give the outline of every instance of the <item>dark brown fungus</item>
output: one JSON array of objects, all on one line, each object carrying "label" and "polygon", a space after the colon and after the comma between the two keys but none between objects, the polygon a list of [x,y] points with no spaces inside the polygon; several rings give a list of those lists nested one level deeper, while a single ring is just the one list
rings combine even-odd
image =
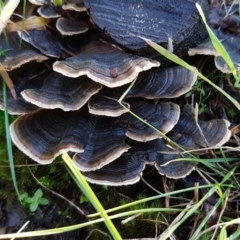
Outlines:
[{"label": "dark brown fungus", "polygon": [[22,95],[25,100],[34,104],[42,108],[49,109],[61,108],[65,111],[76,110],[81,108],[88,100],[92,95],[98,92],[101,89],[102,85],[91,80],[85,76],[82,76],[76,79],[66,77],[59,73],[53,72],[46,78],[42,87],[38,89],[27,89],[21,92]]},{"label": "dark brown fungus", "polygon": [[219,56],[219,54],[216,50],[212,44],[210,39],[205,40],[203,43],[202,43],[197,46],[197,47],[189,49],[188,54],[191,56],[197,54],[204,55]]},{"label": "dark brown fungus", "polygon": [[28,114],[20,117],[10,126],[10,131],[12,139],[16,146],[28,156],[39,163],[46,164],[51,163],[57,156],[66,151],[71,151],[81,153],[74,156],[74,160],[79,168],[84,171],[97,169],[119,157],[122,153],[127,151],[129,147],[125,142],[126,134],[125,136],[126,128],[118,125],[112,119],[104,117],[97,117],[88,113],[87,108],[86,107],[76,111],[65,112],[59,109],[49,110],[40,110],[32,114]]},{"label": "dark brown fungus", "polygon": [[131,147],[125,143],[126,136],[125,133],[127,128],[117,125],[117,123],[110,118],[104,117],[97,117],[97,120],[94,125],[91,126],[91,129],[89,129],[89,137],[83,153],[79,153],[74,156],[73,159],[78,168],[83,171],[90,171],[102,168],[105,165],[115,160]]},{"label": "dark brown fungus", "polygon": [[[187,175],[194,169],[195,164],[191,162],[181,161],[181,158],[184,156],[179,153],[175,151],[168,147],[163,139],[159,139],[146,143],[137,143],[133,141],[126,141],[131,147],[128,152],[123,154],[119,158],[97,170],[91,171],[83,172],[83,174],[89,182],[97,184],[105,184],[113,186],[119,186],[124,185],[133,184],[139,181],[146,164],[154,165],[161,175],[166,175],[167,177],[176,179],[185,177]],[[177,157],[180,161],[176,162],[169,162],[172,160],[176,159]]]},{"label": "dark brown fungus", "polygon": [[66,0],[63,2],[65,2],[62,6],[63,9],[66,10],[74,10],[78,12],[86,11],[86,9],[83,3],[83,0]]},{"label": "dark brown fungus", "polygon": [[51,57],[55,57],[57,58],[64,57],[65,55],[65,53],[61,45],[56,36],[55,36],[45,29],[41,30],[35,30],[21,31],[19,32],[19,36],[21,36],[23,40],[27,42],[33,46],[44,54]]},{"label": "dark brown fungus", "polygon": [[[240,40],[240,36],[235,34],[230,33],[222,30],[213,30],[214,32],[225,48],[234,64],[235,67],[237,71],[240,71],[240,46],[239,44]],[[231,73],[230,69],[226,63],[217,51],[213,46],[210,40],[208,40],[201,44],[197,47],[189,50],[189,55],[201,54],[204,55],[211,55],[215,57],[215,64],[218,69],[224,73]]]},{"label": "dark brown fungus", "polygon": [[197,78],[196,74],[180,66],[176,67],[160,69],[152,69],[152,70],[140,73],[135,84],[130,90],[127,97],[142,97],[150,99],[163,98],[171,98],[178,97],[191,89]]},{"label": "dark brown fungus", "polygon": [[85,172],[82,173],[89,182],[98,184],[114,186],[119,186],[133,184],[139,181],[143,171],[145,167],[145,159],[141,156],[143,155],[138,155],[137,153],[131,154],[133,153],[128,153],[124,154],[114,161],[107,165],[102,167],[102,168],[95,171]]},{"label": "dark brown fungus", "polygon": [[98,41],[91,43],[84,48],[78,55],[68,58],[63,61],[58,61],[53,64],[53,69],[58,72],[63,74],[63,75],[75,78],[82,75],[86,75],[93,80],[107,86],[111,88],[120,86],[131,82],[138,76],[139,72],[141,72],[160,65],[158,61],[125,53],[120,49],[109,44]]},{"label": "dark brown fungus", "polygon": [[153,162],[156,155],[156,149],[154,145],[150,142],[146,143],[136,142],[130,139],[126,139],[126,141],[131,147],[127,153],[125,153],[118,158],[112,162],[95,171],[83,172],[83,174],[89,182],[100,184],[105,184],[114,186],[118,186],[131,184],[135,183],[139,181],[145,166],[146,161],[150,161],[150,157]]},{"label": "dark brown fungus", "polygon": [[195,6],[195,2],[199,2],[202,6],[204,10],[208,9],[208,2],[205,0],[201,1],[195,0],[190,1],[188,0],[173,0],[169,1],[163,0],[136,0],[116,2],[115,0],[84,0],[85,7],[89,9],[89,13],[94,23],[105,33],[105,37],[112,40],[122,48],[136,54],[159,58],[160,56],[156,51],[147,46],[147,44],[139,38],[139,36],[147,38],[157,43],[161,43],[167,45],[168,39],[171,38],[173,43],[173,48],[176,54],[182,56],[187,53],[188,47],[193,47],[202,42],[207,36],[205,28]]},{"label": "dark brown fungus", "polygon": [[0,61],[2,65],[6,71],[11,71],[19,67],[28,62],[33,61],[41,62],[48,59],[48,57],[44,56],[37,51],[28,46],[24,44],[21,45],[21,49],[20,47],[19,49],[20,39],[16,33],[9,33],[6,39],[3,35],[0,38],[0,42],[1,50],[3,53],[0,58]]},{"label": "dark brown fungus", "polygon": [[[10,92],[8,88],[7,91],[7,103],[8,113],[14,115],[18,115],[30,113],[37,110],[39,108],[38,107],[24,100],[21,95],[21,91],[29,87],[33,88],[36,87],[40,87],[42,83],[41,79],[36,79],[40,81],[32,82],[34,81],[30,81],[26,78],[22,78],[20,82],[14,82],[14,88],[16,92],[17,96],[17,100],[13,98],[11,93]],[[0,92],[0,109],[4,111],[3,93],[2,89]],[[2,80],[0,80],[0,83],[2,83]]]},{"label": "dark brown fungus", "polygon": [[88,102],[88,104],[89,112],[93,114],[98,115],[106,116],[115,117],[119,116],[128,111],[127,109],[131,109],[130,108],[130,106],[128,103],[122,102],[122,103],[128,108],[126,109],[122,107],[116,99],[100,95],[93,95]]},{"label": "dark brown fungus", "polygon": [[[131,139],[144,142],[161,137],[156,131],[140,121],[129,113],[126,113],[115,119],[104,117],[97,117],[98,121],[94,127],[94,132],[91,132],[91,138],[86,145],[83,153],[77,154],[74,156],[74,160],[79,169],[83,171],[92,171],[100,168],[116,159],[129,149],[129,145],[125,143],[126,134]],[[139,116],[146,120],[157,129],[165,133],[170,130],[177,121],[179,116],[179,107],[172,103],[164,103],[157,105],[141,100],[133,100],[130,104],[132,111]]]},{"label": "dark brown fungus", "polygon": [[[163,139],[159,139],[154,141],[153,142],[156,147],[156,157],[153,162],[150,163],[154,165],[161,175],[164,175],[169,178],[177,179],[186,177],[189,174],[193,171],[196,164],[197,163],[186,161],[184,161],[183,157],[187,157],[187,155],[180,154],[180,152],[171,148],[167,146]],[[178,161],[169,162],[176,159],[178,159]]]},{"label": "dark brown fungus", "polygon": [[88,24],[82,21],[74,19],[60,18],[59,18],[56,23],[56,27],[58,30],[62,35],[73,35],[80,34],[85,32],[89,30]]},{"label": "dark brown fungus", "polygon": [[20,117],[11,124],[10,129],[11,136],[13,141],[16,146],[28,156],[34,160],[42,164],[49,164],[58,156],[62,153],[68,151],[79,152],[83,152],[85,143],[88,138],[88,132],[95,120],[94,116],[90,116],[85,110],[65,112],[59,109],[49,110],[43,109],[31,114],[27,114]]},{"label": "dark brown fungus", "polygon": [[5,56],[1,59],[0,60],[3,66],[6,71],[11,71],[17,68],[18,68],[24,64],[30,62],[30,61],[34,61],[41,62],[48,59],[48,57],[44,56],[36,51],[35,50],[27,49],[22,48],[22,49],[15,50],[17,49],[10,49],[10,50],[6,52]]},{"label": "dark brown fungus", "polygon": [[[154,104],[146,101],[140,100],[134,100],[129,102],[131,107],[132,112],[160,131],[165,134],[171,130],[178,121],[180,113],[180,109],[178,105],[170,102],[165,102],[158,104]],[[155,130],[141,121],[136,118],[136,117],[129,113],[124,113],[118,121],[128,125],[128,129],[126,135],[130,138],[134,140],[143,142],[153,140],[162,136]]]},{"label": "dark brown fungus", "polygon": [[180,117],[179,121],[173,129],[168,135],[171,139],[180,145],[188,149],[195,149],[215,146],[216,147],[221,146],[228,141],[231,135],[231,131],[228,129],[231,123],[226,120],[220,119],[214,119],[209,121],[205,121],[199,120],[198,122],[199,128],[197,125],[193,116],[184,112]]},{"label": "dark brown fungus", "polygon": [[61,14],[59,14],[58,8],[52,5],[44,5],[46,6],[39,7],[37,10],[37,11],[39,14],[41,16],[47,19],[50,18],[57,18],[61,16]]}]

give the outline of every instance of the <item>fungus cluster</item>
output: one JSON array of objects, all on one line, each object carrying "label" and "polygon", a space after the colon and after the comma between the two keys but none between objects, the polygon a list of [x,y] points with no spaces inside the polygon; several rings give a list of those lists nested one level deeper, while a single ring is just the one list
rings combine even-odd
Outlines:
[{"label": "fungus cluster", "polygon": [[[87,1],[73,0],[66,1],[62,7],[56,7],[44,0],[30,2],[39,6],[36,11],[44,18],[51,19],[50,25],[40,29],[27,30],[23,32],[9,34],[10,46],[6,46],[5,38],[0,38],[2,49],[9,48],[1,62],[12,78],[18,98],[14,100],[8,91],[8,112],[19,116],[10,126],[11,137],[15,145],[29,157],[42,164],[49,164],[62,153],[68,151],[73,152],[73,160],[89,181],[97,184],[120,185],[133,184],[139,180],[146,164],[154,166],[160,174],[172,178],[183,178],[195,168],[193,163],[183,161],[167,162],[186,156],[181,149],[170,147],[162,137],[164,133],[180,146],[189,150],[198,148],[223,145],[230,137],[229,122],[225,120],[197,121],[193,114],[180,112],[180,107],[168,99],[179,97],[191,89],[197,78],[195,74],[181,67],[159,68],[160,64],[159,59],[148,58],[151,52],[138,36],[151,37],[157,36],[156,42],[166,44],[169,34],[173,33],[173,39],[176,43],[175,49],[184,55],[188,47],[195,47],[196,39],[191,38],[199,29],[200,20],[195,8],[194,1],[163,1],[148,1],[149,10],[145,5],[145,1],[124,1],[116,8],[115,1]],[[20,78],[19,71],[11,71],[30,61],[43,62],[35,77],[32,73]],[[118,99],[136,78],[135,83],[124,98],[123,106],[119,104]],[[156,13],[154,4],[158,6],[159,11],[166,12],[167,16]],[[17,44],[21,38],[25,41],[20,51]],[[186,37],[179,39],[179,31],[184,32]],[[134,116],[135,115],[146,121],[148,125]],[[106,41],[112,39],[117,46]],[[41,63],[33,63],[27,66],[35,66]],[[175,24],[179,22],[179,18],[183,19],[182,24]],[[121,31],[115,32],[119,24]],[[90,16],[85,10],[90,8]],[[118,20],[112,25],[113,18]],[[130,22],[126,14],[132,17]],[[160,26],[155,26],[155,19]],[[1,108],[3,108],[1,92]],[[164,21],[171,16],[170,21]],[[147,51],[147,57],[142,54]],[[137,15],[135,6],[139,11]]]}]

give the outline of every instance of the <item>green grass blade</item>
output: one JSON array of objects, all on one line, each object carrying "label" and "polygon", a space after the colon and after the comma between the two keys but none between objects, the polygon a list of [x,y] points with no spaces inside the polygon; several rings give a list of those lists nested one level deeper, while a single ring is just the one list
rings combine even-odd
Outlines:
[{"label": "green grass blade", "polygon": [[212,43],[214,47],[227,64],[233,75],[236,81],[235,82],[234,86],[236,87],[240,87],[240,79],[238,75],[235,67],[228,53],[225,48],[222,44],[220,40],[219,40],[211,29],[208,25],[206,21],[206,19],[202,10],[202,9],[198,3],[196,3],[196,6],[203,21]]},{"label": "green grass blade", "polygon": [[219,235],[218,240],[224,240],[228,239],[227,236],[227,230],[226,230],[228,226],[235,225],[233,224],[238,224],[239,226],[240,222],[240,218],[236,218],[238,219],[235,219],[226,223],[222,228]]},{"label": "green grass blade", "polygon": [[220,185],[221,185],[231,178],[233,175],[236,169],[236,167],[235,167],[230,171],[228,173],[221,182]]},{"label": "green grass blade", "polygon": [[120,235],[104,209],[96,196],[87,182],[81,173],[67,153],[64,153],[62,156],[63,159],[71,171],[75,176],[78,181],[79,181],[79,185],[92,204],[95,208],[100,214],[104,221],[107,227],[115,240],[120,240],[122,239]]},{"label": "green grass blade", "polygon": [[6,89],[6,85],[3,81],[3,91],[4,109],[4,115],[5,125],[6,135],[7,149],[9,161],[10,168],[13,184],[17,195],[19,200],[20,200],[20,195],[17,184],[15,171],[14,166],[13,153],[12,148],[12,144],[9,129],[9,119],[7,107],[7,98]]},{"label": "green grass blade", "polygon": [[194,204],[192,208],[188,210],[181,220],[179,221],[169,229],[165,232],[163,233],[159,239],[160,240],[167,240],[175,231],[186,219],[196,212],[198,208],[200,208],[204,201],[213,194],[216,190],[216,186],[214,186],[208,191],[200,201],[195,204]]},{"label": "green grass blade", "polygon": [[239,240],[240,238],[240,230],[238,230],[235,232],[226,239],[228,240]]},{"label": "green grass blade", "polygon": [[[97,223],[104,222],[104,218],[99,218],[101,219],[98,219],[79,224],[70,226],[57,228],[45,230],[33,231],[10,234],[4,234],[0,235],[0,239],[9,239],[14,237],[15,238],[25,238],[27,237],[32,239],[34,237],[40,236],[44,236],[56,234],[60,234],[66,232],[75,230],[92,225]],[[108,217],[111,219],[115,219],[129,216],[134,215],[137,213],[157,212],[180,212],[184,209],[172,208],[150,208],[148,209],[140,209],[136,210],[128,211],[110,216]]]},{"label": "green grass blade", "polygon": [[[222,202],[222,201],[220,198],[208,213],[199,225],[197,229],[194,232],[194,233],[189,240],[194,240],[199,238],[196,238],[198,234],[199,234],[203,227],[204,228],[206,226],[207,222],[215,211],[216,211],[219,206]],[[229,195],[229,190],[227,190],[223,195],[223,197],[226,197],[228,193]]]},{"label": "green grass blade", "polygon": [[[193,191],[197,189],[201,189],[213,187],[213,185],[201,185],[203,186],[190,187],[190,188],[173,191],[167,193],[163,193],[163,194],[150,197],[142,199],[132,202],[128,203],[124,205],[120,206],[110,209],[106,210],[107,214],[108,213],[121,210],[125,208],[130,207],[134,205],[144,203],[144,202],[156,200],[161,198],[168,197],[173,195],[180,194],[190,191]],[[88,217],[96,217],[100,215],[99,213],[96,213],[88,215]]]}]

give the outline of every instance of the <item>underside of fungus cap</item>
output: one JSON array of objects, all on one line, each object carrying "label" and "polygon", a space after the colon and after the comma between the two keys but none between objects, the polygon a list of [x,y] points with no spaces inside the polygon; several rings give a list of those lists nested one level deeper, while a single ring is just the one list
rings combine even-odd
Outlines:
[{"label": "underside of fungus cap", "polygon": [[105,43],[98,41],[96,41],[89,44],[76,56],[70,57],[62,61],[58,61],[53,64],[53,69],[58,72],[63,74],[63,75],[75,78],[82,75],[86,75],[93,80],[111,88],[121,86],[131,82],[138,76],[139,72],[141,72],[160,65],[161,64],[157,61],[146,58],[128,54],[116,47],[110,44]]},{"label": "underside of fungus cap", "polygon": [[[212,29],[222,44],[229,55],[237,71],[240,71],[240,46],[239,44],[240,40],[240,36],[223,30],[214,30]],[[224,73],[231,73],[231,71],[228,66],[227,64],[217,51],[212,44],[210,39],[208,39],[197,47],[189,50],[189,55],[193,55],[197,54],[204,55],[210,55],[215,56],[215,64],[218,69]]]},{"label": "underside of fungus cap", "polygon": [[63,49],[60,42],[56,36],[55,36],[49,31],[45,29],[37,30],[33,30],[23,31],[19,31],[19,36],[21,36],[23,40],[27,42],[47,56],[54,57],[58,58],[65,57],[66,54]]},{"label": "underside of fungus cap", "polygon": [[195,149],[209,147],[216,147],[221,146],[229,140],[231,135],[231,131],[229,130],[230,122],[226,120],[220,119],[215,119],[208,121],[204,121],[200,120],[196,123],[195,118],[191,115],[186,113],[182,113],[178,122],[171,132],[167,135],[174,141],[180,145],[188,149]]},{"label": "underside of fungus cap", "polygon": [[42,108],[49,109],[61,108],[65,111],[76,110],[80,109],[88,100],[92,95],[96,93],[101,89],[102,85],[91,80],[86,76],[82,76],[75,79],[67,77],[55,72],[53,72],[45,79],[42,87],[38,89],[27,89],[21,92],[22,95],[25,100]]},{"label": "underside of fungus cap", "polygon": [[[195,162],[185,161],[184,161],[183,157],[188,157],[177,150],[175,150],[166,145],[165,141],[162,139],[158,139],[154,141],[153,142],[156,147],[156,157],[154,163],[155,166],[161,175],[164,175],[169,178],[177,179],[186,177],[189,174],[193,171],[196,164]],[[172,161],[175,160],[178,159],[177,161]],[[150,163],[153,164],[153,162]]]},{"label": "underside of fungus cap", "polygon": [[162,137],[156,130],[160,131],[164,134],[170,131],[178,121],[180,113],[180,109],[178,105],[170,102],[163,102],[159,104],[155,104],[150,102],[138,99],[134,99],[129,102],[131,107],[131,111],[139,117],[146,121],[149,124],[155,128],[155,129],[152,128],[145,123],[141,121],[131,114],[127,113],[123,114],[119,120],[119,122],[123,124],[125,123],[128,127],[126,135],[130,138],[137,141],[144,141],[142,142],[153,140],[157,138]]},{"label": "underside of fungus cap", "polygon": [[127,97],[142,97],[150,99],[163,98],[173,98],[181,96],[187,92],[192,89],[192,87],[197,79],[197,75],[183,67],[179,66],[175,67],[160,69],[152,69],[148,71],[140,73],[135,83],[128,93]]},{"label": "underside of fungus cap", "polygon": [[96,115],[100,115],[104,116],[115,117],[122,115],[122,114],[127,112],[130,107],[130,106],[128,103],[124,102],[121,103],[124,104],[126,108],[125,108],[122,106],[120,104],[116,99],[101,95],[96,95],[92,96],[88,102],[88,104],[89,112]]},{"label": "underside of fungus cap", "polygon": [[61,34],[64,35],[74,35],[83,33],[87,31],[88,31],[89,27],[87,23],[86,22],[75,19],[71,19],[65,18],[61,17],[63,18],[59,18],[56,23],[56,27]]},{"label": "underside of fungus cap", "polygon": [[94,117],[90,116],[87,111],[83,109],[76,111],[65,112],[59,109],[49,110],[44,109],[33,113],[24,115],[15,120],[11,125],[10,128],[11,137],[15,145],[28,156],[39,163],[44,164],[49,164],[58,156],[62,153],[67,151],[80,152],[84,151],[85,140],[88,136],[88,130],[94,120]]},{"label": "underside of fungus cap", "polygon": [[110,118],[104,117],[97,117],[95,123],[90,130],[88,129],[89,136],[84,149],[83,153],[76,154],[73,159],[78,168],[82,171],[90,171],[102,168],[105,165],[115,160],[130,148],[128,144],[125,143],[126,135],[125,136],[126,128],[117,125],[117,123]]}]

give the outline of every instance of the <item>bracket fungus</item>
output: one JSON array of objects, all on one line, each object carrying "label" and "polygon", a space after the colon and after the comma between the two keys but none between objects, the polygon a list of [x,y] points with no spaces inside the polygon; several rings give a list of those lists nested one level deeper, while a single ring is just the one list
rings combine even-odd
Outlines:
[{"label": "bracket fungus", "polygon": [[[82,152],[84,149],[84,140],[87,133],[88,126],[91,125],[91,120],[89,115],[86,116],[83,114],[84,110],[77,112],[73,111],[65,112],[59,109],[47,110],[46,108],[30,114],[22,115],[11,124],[10,131],[13,142],[29,157],[42,164],[49,164],[60,154],[65,151]],[[77,128],[79,124],[81,127]],[[84,128],[80,125],[83,124]]]},{"label": "bracket fungus", "polygon": [[[130,113],[126,113],[118,117],[113,119],[103,116],[97,116],[90,114],[84,107],[77,111],[66,112],[56,109],[51,110],[43,109],[32,114],[28,114],[20,117],[11,125],[11,134],[13,142],[24,152],[29,156],[38,162],[46,164],[50,162],[64,150],[70,150],[76,152],[83,152],[79,155],[74,157],[75,161],[81,170],[86,171],[91,169],[95,169],[114,160],[129,148],[125,141],[126,136],[138,141],[147,141],[160,137],[148,126],[147,126],[137,119],[132,117]],[[179,116],[179,108],[176,104],[168,103],[163,103],[159,106],[152,103],[135,101],[135,107],[133,103],[132,111],[144,118],[152,125],[159,130],[165,132],[169,131],[177,121]],[[158,122],[153,113],[159,118]]]},{"label": "bracket fungus", "polygon": [[22,38],[23,40],[27,42],[47,56],[59,58],[64,57],[66,54],[63,49],[60,42],[59,42],[57,37],[55,36],[49,31],[45,29],[41,29],[43,30],[29,30],[25,32],[20,31],[19,34]]},{"label": "bracket fungus", "polygon": [[61,17],[61,18],[58,19],[56,23],[56,27],[61,34],[64,35],[71,35],[85,33],[89,28],[88,24],[82,21],[73,19],[69,19]]},{"label": "bracket fungus", "polygon": [[[26,81],[14,81],[18,97],[17,101],[10,100],[8,104],[10,113],[19,106],[20,111],[14,114],[23,114],[10,125],[11,136],[15,145],[29,157],[41,164],[49,164],[62,153],[68,151],[72,152],[74,162],[90,182],[113,185],[126,185],[138,182],[147,163],[154,166],[160,174],[172,178],[183,178],[194,169],[195,164],[184,161],[170,161],[178,158],[182,158],[186,155],[178,149],[171,149],[162,137],[166,134],[184,148],[189,149],[211,146],[221,146],[230,138],[229,122],[224,120],[196,121],[193,116],[180,115],[180,106],[169,99],[179,97],[193,88],[197,75],[181,67],[160,68],[159,56],[141,40],[138,36],[149,38],[165,47],[170,38],[173,42],[174,52],[183,57],[189,48],[194,48],[205,39],[206,32],[195,7],[196,0],[171,1],[161,0],[155,1],[151,0],[115,1],[85,0],[65,0],[63,6],[53,6],[50,1],[30,0],[39,7],[37,12],[48,20],[42,29],[26,30],[17,36],[27,41],[26,45],[40,55],[39,59],[44,61],[43,75],[38,72],[37,77],[32,77],[30,71],[25,77]],[[121,106],[117,100],[124,93],[126,94],[123,103],[125,108]],[[201,0],[202,7],[207,8],[207,0]],[[10,51],[1,60],[4,65]],[[136,80],[133,86],[129,87],[134,80]],[[6,65],[7,69],[15,69]],[[142,118],[145,122],[138,119]]]},{"label": "bracket fungus", "polygon": [[[35,111],[39,108],[37,106],[31,103],[24,100],[20,93],[21,93],[24,88],[27,87],[33,88],[34,87],[28,79],[22,79],[22,81],[17,83],[14,83],[14,88],[16,93],[17,99],[14,99],[9,89],[7,89],[6,94],[7,99],[8,99],[7,103],[8,113],[12,115],[20,115],[30,113]],[[1,90],[0,92],[0,109],[3,110],[4,110],[4,94]],[[41,81],[40,78],[38,84],[41,85]],[[3,83],[1,80],[0,82]]]},{"label": "bracket fungus", "polygon": [[38,14],[44,18],[48,19],[48,18],[52,19],[50,18],[57,18],[61,16],[61,15],[56,7],[52,5],[44,5],[46,6],[39,7],[37,10]]},{"label": "bracket fungus", "polygon": [[183,178],[190,174],[193,171],[196,164],[195,162],[185,161],[184,162],[184,157],[187,157],[187,154],[184,154],[180,151],[176,149],[171,148],[165,144],[165,142],[161,139],[159,139],[154,141],[157,150],[155,159],[154,160],[152,163],[161,175],[164,175],[169,178],[176,179]]},{"label": "bracket fungus", "polygon": [[119,186],[133,184],[139,181],[143,171],[145,168],[146,162],[152,154],[153,154],[157,151],[152,144],[147,144],[137,143],[133,141],[128,141],[130,148],[128,152],[123,154],[118,158],[114,161],[108,164],[97,170],[93,171],[86,171],[82,173],[88,181],[93,183],[100,184],[105,184],[115,186]]},{"label": "bracket fungus", "polygon": [[124,104],[126,108],[125,108],[119,104],[119,103],[116,99],[101,95],[93,95],[88,102],[88,104],[89,112],[92,114],[105,116],[116,117],[121,115],[124,113],[128,112],[128,109],[130,109],[130,105],[128,103],[124,102],[121,103]]},{"label": "bracket fungus", "polygon": [[32,89],[28,88],[28,89],[22,91],[21,94],[26,101],[36,105],[41,108],[50,109],[60,108],[65,111],[76,110],[80,109],[88,100],[92,95],[96,93],[101,89],[102,85],[91,80],[85,76],[80,77],[75,79],[64,76],[56,72],[52,72],[45,80],[41,88],[37,89]]},{"label": "bracket fungus", "polygon": [[212,147],[216,147],[221,146],[228,141],[231,135],[231,131],[229,130],[230,122],[226,120],[222,119],[215,119],[208,121],[197,120],[190,114],[186,113],[182,113],[180,116],[179,121],[168,135],[171,139],[180,145],[188,149],[194,149]]},{"label": "bracket fungus", "polygon": [[160,69],[152,69],[149,71],[144,72],[139,74],[136,82],[133,86],[128,93],[127,97],[143,97],[148,99],[167,98],[173,98],[178,97],[191,90],[193,86],[197,79],[197,75],[194,73],[180,66],[176,67],[172,67]]},{"label": "bracket fungus", "polygon": [[[222,30],[213,30],[215,34],[221,42],[224,47],[228,53],[237,71],[240,71],[240,45],[239,47],[240,36],[235,34],[230,33]],[[195,48],[189,49],[188,53],[192,56],[193,55],[197,54],[204,55],[209,55],[214,56],[215,67],[224,73],[231,73],[231,71],[228,66],[224,60],[217,51],[212,44],[210,38]]]},{"label": "bracket fungus", "polygon": [[[137,141],[143,142],[152,140],[157,138],[162,137],[156,130],[160,131],[164,134],[170,131],[178,121],[180,113],[180,109],[178,105],[170,102],[162,102],[158,104],[154,104],[146,101],[135,100],[130,106],[131,110],[135,115],[128,113],[122,114],[123,124],[128,124],[128,129],[126,135],[130,138]],[[141,118],[146,120],[149,124],[155,128],[155,130],[143,122],[134,117],[137,116]]]},{"label": "bracket fungus", "polygon": [[120,86],[131,82],[137,77],[139,72],[147,70],[153,67],[156,67],[160,65],[158,61],[136,56],[137,55],[128,54],[116,47],[110,44],[104,43],[99,41],[97,42],[93,42],[88,45],[82,49],[78,55],[68,58],[62,61],[58,61],[53,64],[53,70],[63,74],[63,75],[75,78],[84,75],[86,75],[93,80],[107,86],[111,88]]},{"label": "bracket fungus", "polygon": [[[146,143],[137,144],[132,141],[128,142],[131,147],[127,153],[122,154],[119,158],[112,162],[106,165],[99,169],[92,171],[84,171],[83,174],[89,182],[97,184],[105,184],[115,186],[120,186],[124,185],[133,184],[139,181],[145,168],[146,164],[154,166],[158,171],[161,175],[165,175],[166,177],[176,179],[183,178],[194,170],[196,163],[188,162],[184,161],[183,156],[178,150],[174,150],[168,147],[163,139],[156,139],[158,140],[151,141],[146,144]],[[176,159],[179,160],[176,162],[169,162]]]},{"label": "bracket fungus", "polygon": [[65,0],[63,5],[62,6],[63,9],[66,10],[73,10],[79,12],[87,11],[86,10],[86,8],[83,3],[83,0]]},{"label": "bracket fungus", "polygon": [[18,68],[27,63],[33,61],[41,62],[47,60],[48,58],[49,57],[43,55],[34,49],[29,46],[25,45],[27,44],[22,44],[20,49],[19,46],[21,41],[17,34],[15,33],[10,33],[7,39],[3,36],[4,35],[0,36],[0,42],[1,50],[5,53],[0,56],[0,62],[6,71],[11,71]]}]

